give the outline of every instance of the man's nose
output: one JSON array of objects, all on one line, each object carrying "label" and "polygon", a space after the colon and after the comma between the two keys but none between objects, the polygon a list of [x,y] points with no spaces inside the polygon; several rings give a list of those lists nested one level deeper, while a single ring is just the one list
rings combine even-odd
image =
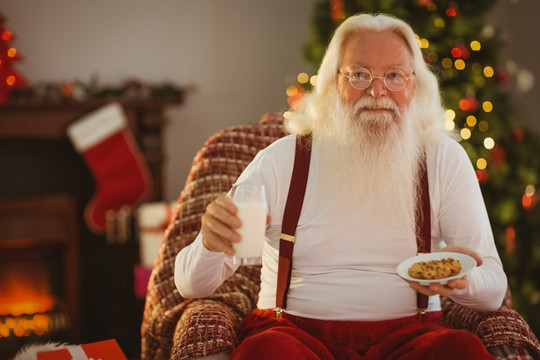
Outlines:
[{"label": "man's nose", "polygon": [[386,93],[387,89],[384,83],[384,78],[382,77],[373,77],[370,87],[370,93],[372,97],[378,97],[382,96],[387,94]]}]

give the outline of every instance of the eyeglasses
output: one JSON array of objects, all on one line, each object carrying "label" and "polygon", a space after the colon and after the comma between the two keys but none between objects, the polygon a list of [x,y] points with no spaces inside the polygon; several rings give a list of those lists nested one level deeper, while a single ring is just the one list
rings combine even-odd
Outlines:
[{"label": "eyeglasses", "polygon": [[338,72],[342,74],[347,77],[352,87],[359,90],[363,90],[369,87],[374,79],[382,79],[387,89],[391,91],[398,91],[402,90],[405,86],[410,77],[416,73],[412,72],[409,76],[406,76],[404,72],[398,69],[393,69],[389,71],[382,77],[376,77],[372,75],[370,71],[364,68],[360,68],[349,74],[345,73],[340,70]]}]

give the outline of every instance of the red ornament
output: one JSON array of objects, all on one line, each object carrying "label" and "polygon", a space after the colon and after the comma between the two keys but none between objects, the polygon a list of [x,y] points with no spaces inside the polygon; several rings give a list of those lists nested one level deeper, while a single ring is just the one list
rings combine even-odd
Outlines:
[{"label": "red ornament", "polygon": [[61,89],[62,96],[65,98],[70,99],[73,97],[73,92],[75,85],[76,84],[72,81],[70,82],[64,82],[66,83],[62,84]]},{"label": "red ornament", "polygon": [[468,59],[470,56],[470,52],[466,46],[462,44],[459,47],[459,48],[461,52],[461,58],[464,59]]},{"label": "red ornament", "polygon": [[537,197],[536,194],[528,195],[524,194],[522,198],[522,205],[524,209],[529,211],[533,209],[534,209],[535,206],[537,201]]},{"label": "red ornament", "polygon": [[467,47],[463,44],[459,44],[452,48],[451,53],[454,58],[468,59],[470,56],[470,52]]},{"label": "red ornament", "polygon": [[11,31],[6,29],[2,33],[2,40],[5,41],[10,41],[13,35]]},{"label": "red ornament", "polygon": [[520,143],[523,141],[525,134],[524,135],[524,131],[521,127],[517,127],[517,126],[512,129],[513,135],[514,138],[516,142]]},{"label": "red ornament", "polygon": [[469,100],[465,99],[461,99],[458,104],[459,108],[464,111],[466,111],[470,109],[470,105]]},{"label": "red ornament", "polygon": [[451,50],[452,57],[453,56],[455,58],[461,58],[462,54],[462,51],[458,48],[456,47]]},{"label": "red ornament", "polygon": [[509,253],[513,253],[515,249],[515,236],[516,236],[514,227],[512,226],[507,226],[505,231],[506,239],[506,251]]},{"label": "red ornament", "polygon": [[478,108],[478,100],[473,96],[467,96],[466,98],[462,99],[458,102],[458,105],[461,110],[466,111],[475,112]]},{"label": "red ornament", "polygon": [[509,74],[505,71],[500,69],[497,69],[495,72],[495,78],[498,83],[502,84],[506,84],[509,82],[510,78]]},{"label": "red ornament", "polygon": [[489,174],[485,169],[481,170],[477,169],[479,170],[476,170],[476,175],[478,180],[480,184],[484,184],[488,182],[489,178]]},{"label": "red ornament", "polygon": [[476,112],[479,106],[479,104],[478,100],[474,97],[470,97],[468,98],[469,102],[470,110],[472,112]]},{"label": "red ornament", "polygon": [[503,147],[501,146],[496,145],[490,152],[491,152],[491,164],[496,167],[503,165],[505,161],[506,157],[506,153]]},{"label": "red ornament", "polygon": [[454,1],[453,1],[449,3],[449,6],[447,10],[446,11],[446,15],[450,17],[454,17],[459,15],[459,9],[457,3]]},{"label": "red ornament", "polygon": [[331,0],[330,5],[330,18],[331,18],[333,22],[339,22],[345,18],[344,8],[344,4],[343,0]]}]

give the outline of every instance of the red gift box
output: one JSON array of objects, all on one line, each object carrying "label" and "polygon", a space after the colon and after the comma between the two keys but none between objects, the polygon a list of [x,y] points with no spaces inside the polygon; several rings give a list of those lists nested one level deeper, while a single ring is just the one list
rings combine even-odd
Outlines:
[{"label": "red gift box", "polygon": [[127,360],[127,359],[115,339],[108,340],[81,345],[74,345],[66,346],[66,348],[47,352],[37,353],[37,360],[117,360]]}]

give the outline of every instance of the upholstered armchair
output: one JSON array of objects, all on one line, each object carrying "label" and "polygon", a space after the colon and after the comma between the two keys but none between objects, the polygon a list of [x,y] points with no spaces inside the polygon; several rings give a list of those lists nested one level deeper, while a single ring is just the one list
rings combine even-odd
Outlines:
[{"label": "upholstered armchair", "polygon": [[[236,331],[245,317],[255,308],[259,289],[260,266],[243,266],[212,295],[203,299],[183,299],[176,289],[174,281],[174,261],[178,252],[193,241],[199,232],[201,219],[207,205],[219,195],[227,192],[241,172],[259,151],[286,134],[282,127],[283,118],[280,113],[265,114],[259,123],[236,126],[222,130],[210,137],[196,155],[184,188],[179,197],[176,211],[166,232],[150,278],[141,331],[142,339],[142,360],[187,359],[202,357],[230,351],[237,345]],[[509,291],[499,311],[483,314],[461,306],[448,299],[443,299],[444,321],[454,327],[466,329],[478,335],[488,350],[499,359],[540,359],[540,346],[537,339],[521,316],[511,309],[511,297]]]}]

